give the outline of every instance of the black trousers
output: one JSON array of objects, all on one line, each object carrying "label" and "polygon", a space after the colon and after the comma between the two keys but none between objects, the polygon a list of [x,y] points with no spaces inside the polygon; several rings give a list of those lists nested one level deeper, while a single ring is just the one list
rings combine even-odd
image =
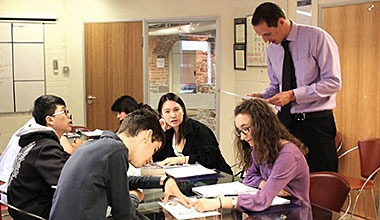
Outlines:
[{"label": "black trousers", "polygon": [[333,114],[331,114],[323,117],[306,119],[302,121],[296,120],[293,116],[289,128],[290,132],[305,144],[308,148],[309,152],[306,157],[309,167],[310,172],[325,171],[329,171],[338,172],[338,159],[336,149],[335,141],[336,131],[336,127]]}]

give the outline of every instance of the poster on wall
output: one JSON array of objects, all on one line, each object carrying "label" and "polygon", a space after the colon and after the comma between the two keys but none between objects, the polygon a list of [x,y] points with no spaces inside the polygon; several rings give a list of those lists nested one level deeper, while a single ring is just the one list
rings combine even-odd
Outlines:
[{"label": "poster on wall", "polygon": [[235,38],[235,44],[245,44],[246,42],[246,19],[245,17],[243,18],[235,18],[234,21],[234,29],[235,35],[234,40]]},{"label": "poster on wall", "polygon": [[234,69],[237,70],[246,70],[246,45],[244,44],[234,44]]},{"label": "poster on wall", "polygon": [[253,28],[251,24],[252,16],[247,16],[247,46],[246,50],[247,60],[247,66],[267,66],[267,59],[266,50],[269,45],[269,43],[265,43],[261,36],[257,35]]}]

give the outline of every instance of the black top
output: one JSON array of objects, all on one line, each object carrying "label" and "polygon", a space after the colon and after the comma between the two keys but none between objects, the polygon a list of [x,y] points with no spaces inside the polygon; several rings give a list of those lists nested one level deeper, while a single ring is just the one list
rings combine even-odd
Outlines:
[{"label": "black top", "polygon": [[135,210],[138,205],[138,201],[136,197],[129,194],[129,190],[140,188],[155,188],[160,187],[160,177],[142,176],[127,176],[128,165],[128,149],[114,132],[104,131],[99,140],[90,141],[83,144],[77,149],[67,162],[62,172],[55,195],[54,196],[52,209],[50,215],[50,220],[105,220],[107,205],[112,207],[112,215],[114,220],[131,219],[135,216]]},{"label": "black top", "polygon": [[[182,154],[189,157],[189,164],[193,164],[197,162],[206,167],[212,169],[217,169],[227,173],[232,174],[232,171],[230,167],[226,162],[221,153],[218,142],[213,132],[205,125],[197,121],[192,119],[188,119],[186,126],[186,132],[185,136],[186,142],[182,152]],[[174,133],[174,129],[172,128],[165,132],[165,136],[166,140],[165,144],[160,151],[157,152],[153,157],[153,161],[161,161],[168,157],[176,157],[172,146],[172,142]]]},{"label": "black top", "polygon": [[[10,178],[7,195],[9,204],[28,212],[32,213],[47,219],[51,208],[54,188],[57,184],[61,171],[66,161],[70,155],[66,153],[60,144],[58,137],[53,130],[46,127],[36,129],[32,129],[23,134],[20,139],[19,144],[21,148],[20,152],[16,158],[13,170]],[[19,219],[24,220],[31,219],[35,220],[35,218],[29,217],[9,208],[10,215],[15,219]]]}]

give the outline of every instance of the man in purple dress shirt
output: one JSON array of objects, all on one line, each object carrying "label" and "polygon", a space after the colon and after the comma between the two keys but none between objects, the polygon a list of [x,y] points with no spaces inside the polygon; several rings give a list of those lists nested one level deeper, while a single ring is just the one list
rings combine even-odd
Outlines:
[{"label": "man in purple dress shirt", "polygon": [[[267,2],[258,6],[253,14],[252,23],[255,32],[262,37],[264,41],[271,43],[267,49],[268,67],[268,74],[270,79],[270,83],[269,87],[259,93],[251,93],[250,96],[264,98],[270,103],[276,106],[277,110],[281,111],[281,107],[289,103],[291,104],[291,118],[290,123],[286,125],[290,131],[306,145],[309,149],[309,154],[307,154],[307,160],[311,172],[322,171],[338,171],[338,162],[335,143],[336,128],[332,109],[336,107],[336,93],[341,89],[340,63],[339,58],[338,48],[332,37],[325,31],[319,28],[305,25],[300,25],[286,18],[282,9],[276,4]],[[289,49],[294,64],[296,84],[296,88],[285,91],[282,91],[282,74],[284,58],[284,49],[280,42],[285,40],[289,41]]]}]

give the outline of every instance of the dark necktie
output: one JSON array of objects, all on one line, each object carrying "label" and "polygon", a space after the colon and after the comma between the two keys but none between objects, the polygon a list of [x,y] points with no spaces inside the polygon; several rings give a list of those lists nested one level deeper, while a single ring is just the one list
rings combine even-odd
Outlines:
[{"label": "dark necktie", "polygon": [[[295,70],[293,61],[292,56],[289,49],[289,45],[290,41],[285,40],[281,42],[281,44],[284,49],[283,74],[282,72],[282,91],[286,91],[294,89],[297,87],[296,84]],[[278,115],[280,120],[288,129],[291,121],[291,116],[290,112],[291,106],[291,102],[281,107],[281,111]]]}]

